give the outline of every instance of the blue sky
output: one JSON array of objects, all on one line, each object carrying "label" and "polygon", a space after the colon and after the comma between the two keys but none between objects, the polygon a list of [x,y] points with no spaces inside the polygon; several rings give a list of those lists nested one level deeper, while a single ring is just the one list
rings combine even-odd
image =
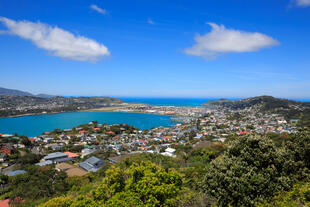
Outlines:
[{"label": "blue sky", "polygon": [[18,89],[36,93],[66,95],[146,96],[151,97],[249,97],[259,95],[270,95],[287,98],[310,99],[310,0],[190,0],[169,1],[153,0],[95,0],[91,1],[79,0],[0,0],[0,51],[1,63],[0,68],[1,76],[0,87]]}]

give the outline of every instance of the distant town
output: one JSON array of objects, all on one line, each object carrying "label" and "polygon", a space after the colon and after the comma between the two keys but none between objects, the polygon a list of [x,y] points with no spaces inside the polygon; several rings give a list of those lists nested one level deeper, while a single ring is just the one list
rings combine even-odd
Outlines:
[{"label": "distant town", "polygon": [[[14,175],[17,173],[23,173],[24,171],[16,170],[18,159],[26,152],[41,156],[41,160],[34,164],[41,166],[56,164],[56,168],[66,171],[68,175],[83,175],[90,171],[96,171],[107,162],[114,163],[120,161],[124,157],[137,153],[159,153],[165,156],[174,157],[175,148],[179,145],[188,145],[192,146],[201,145],[208,145],[216,142],[223,143],[235,136],[240,136],[248,134],[273,134],[279,136],[285,136],[297,132],[299,119],[292,119],[288,120],[283,116],[272,111],[261,112],[262,104],[257,104],[239,109],[234,109],[212,103],[213,106],[189,107],[161,106],[154,106],[143,104],[130,104],[122,103],[118,106],[107,105],[103,109],[118,112],[149,113],[153,114],[170,115],[173,120],[178,123],[171,127],[157,127],[150,130],[140,130],[132,126],[124,125],[109,125],[95,121],[69,129],[48,131],[39,136],[31,137],[20,136],[17,134],[0,134],[1,148],[1,173],[7,175]],[[54,100],[64,100],[62,99],[52,99],[50,107],[54,107]],[[16,105],[16,109],[29,109]],[[103,108],[96,108],[95,111],[101,110]],[[47,108],[49,105],[42,105]],[[71,164],[61,164],[70,162]],[[99,157],[95,156],[99,153]]]},{"label": "distant town", "polygon": [[[118,166],[130,159],[139,160],[139,156],[155,156],[147,159],[182,160],[180,166],[197,165],[198,169],[205,165],[204,160],[210,160],[215,152],[218,157],[233,140],[238,140],[243,137],[262,136],[268,137],[276,142],[287,139],[309,125],[309,114],[310,108],[308,103],[293,101],[266,96],[255,97],[236,101],[223,100],[209,101],[198,107],[186,106],[157,106],[139,103],[126,103],[120,99],[105,97],[63,97],[59,96],[39,97],[30,95],[10,94],[0,95],[0,111],[2,116],[21,116],[37,114],[57,113],[73,111],[77,113],[82,112],[104,112],[139,113],[165,115],[176,123],[169,127],[158,126],[151,129],[141,129],[125,124],[112,124],[100,123],[96,120],[66,129],[56,129],[31,137],[24,136],[18,133],[10,134],[0,132],[0,175],[2,194],[6,199],[0,202],[25,202],[20,198],[28,198],[27,202],[32,202],[34,195],[26,195],[24,190],[19,191],[19,185],[29,188],[28,184],[22,181],[14,180],[28,176],[33,182],[45,173],[51,173],[55,175],[55,179],[62,179],[62,185],[66,185],[72,181],[64,179],[86,178],[92,183],[91,177],[101,178],[105,171],[114,165]],[[46,196],[55,196],[56,191],[65,192],[64,189],[59,189]],[[15,200],[9,200],[12,192]],[[54,188],[52,183],[45,188]],[[41,192],[39,188],[33,192]]]}]

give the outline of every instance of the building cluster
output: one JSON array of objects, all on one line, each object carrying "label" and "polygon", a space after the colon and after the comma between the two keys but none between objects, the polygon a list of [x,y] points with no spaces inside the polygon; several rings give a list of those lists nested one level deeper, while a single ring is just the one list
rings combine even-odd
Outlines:
[{"label": "building cluster", "polygon": [[[267,113],[262,113],[255,108],[246,108],[242,110],[213,109],[205,107],[196,107],[146,106],[124,109],[133,112],[179,115],[175,118],[176,124],[170,127],[156,127],[149,130],[140,130],[132,126],[122,124],[118,125],[114,125],[100,124],[94,121],[71,129],[57,130],[46,132],[39,136],[26,138],[12,135],[4,134],[0,134],[1,145],[0,148],[0,165],[2,174],[13,175],[24,173],[24,171],[18,171],[14,170],[16,161],[12,155],[26,150],[33,154],[40,155],[42,158],[40,162],[36,163],[37,166],[45,166],[49,165],[54,166],[59,170],[65,171],[69,177],[74,175],[81,176],[89,172],[95,172],[108,162],[112,163],[116,163],[127,157],[137,153],[147,152],[148,153],[158,153],[166,156],[175,157],[177,146],[182,145],[190,145],[194,146],[207,141],[225,142],[226,139],[233,136],[240,136],[251,133],[256,134],[274,133],[275,134],[283,135],[298,132],[292,121],[283,119],[285,118],[279,114]],[[107,157],[97,155],[104,152],[109,152]]]}]

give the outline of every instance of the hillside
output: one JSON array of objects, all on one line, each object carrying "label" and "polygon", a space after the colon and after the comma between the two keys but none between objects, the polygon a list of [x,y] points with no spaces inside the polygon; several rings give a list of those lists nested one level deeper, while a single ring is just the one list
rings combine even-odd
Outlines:
[{"label": "hillside", "polygon": [[0,88],[0,95],[12,95],[27,96],[32,96],[34,95],[28,92],[20,91],[22,90],[9,89],[1,87]]},{"label": "hillside", "polygon": [[55,95],[43,94],[42,93],[40,94],[35,95],[31,93],[19,90],[11,89],[0,87],[0,95],[15,96],[31,96],[43,98],[49,98],[56,97]]},{"label": "hillside", "polygon": [[7,95],[0,95],[0,117],[13,116],[25,114],[33,114],[45,112],[45,113],[62,112],[75,111],[85,109],[90,109],[104,107],[124,103],[121,99],[106,97],[63,97],[59,96],[55,97],[45,98],[34,96]]},{"label": "hillside", "polygon": [[242,110],[248,108],[255,108],[261,112],[266,112],[277,113],[283,115],[287,120],[294,119],[300,119],[299,123],[303,126],[310,126],[310,103],[306,102],[301,102],[292,100],[277,98],[270,96],[260,96],[234,101],[223,99],[218,100],[214,101],[209,101],[203,105],[211,107],[221,107],[226,108],[230,110]]},{"label": "hillside", "polygon": [[260,105],[262,106],[262,110],[271,110],[280,108],[287,109],[296,108],[309,107],[310,105],[309,103],[300,102],[291,100],[285,99],[276,98],[271,96],[257,96],[259,97],[255,97],[234,101],[223,99],[218,100],[214,101],[209,101],[204,105],[211,106],[219,106],[228,107],[234,109],[242,109],[255,106],[256,105]]}]

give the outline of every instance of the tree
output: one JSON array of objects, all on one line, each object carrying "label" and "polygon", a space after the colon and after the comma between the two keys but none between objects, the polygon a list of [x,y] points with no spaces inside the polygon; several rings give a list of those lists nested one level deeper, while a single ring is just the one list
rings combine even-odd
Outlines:
[{"label": "tree", "polygon": [[233,141],[224,155],[212,161],[207,170],[202,187],[207,194],[215,197],[217,199],[219,206],[253,206],[255,202],[259,202],[274,196],[277,192],[290,189],[291,185],[290,175],[287,174],[286,163],[286,159],[288,156],[283,149],[277,148],[271,140],[263,136],[255,136],[243,136]]},{"label": "tree", "polygon": [[2,174],[0,176],[0,185],[2,186],[8,183],[9,179],[10,178],[6,175]]},{"label": "tree", "polygon": [[256,205],[259,207],[286,207],[305,206],[310,206],[310,183],[306,183],[304,184],[299,184],[295,185],[293,189],[291,191],[282,193],[274,197],[271,201]]},{"label": "tree", "polygon": [[18,159],[17,162],[17,163],[22,165],[22,167],[23,167],[30,164],[34,164],[39,162],[41,158],[41,155],[31,154],[33,153],[28,153]]},{"label": "tree", "polygon": [[182,187],[182,181],[181,177],[176,171],[170,170],[167,172],[162,168],[152,163],[148,162],[143,162],[139,164],[133,164],[130,168],[126,170],[125,174],[129,177],[126,181],[125,189],[135,193],[139,196],[140,200],[145,204],[157,206],[173,206],[175,199],[181,191]]},{"label": "tree", "polygon": [[27,173],[21,174],[14,176],[10,177],[10,182],[12,189],[11,194],[11,198],[20,197],[24,199],[33,199],[33,200],[56,195],[56,194],[65,192],[68,188],[68,187],[65,181],[66,177],[66,173],[60,171],[60,172],[48,166],[46,167],[31,166],[26,169]]},{"label": "tree", "polygon": [[302,180],[306,179],[310,180],[310,132],[308,131],[300,131],[302,132],[291,135],[284,144],[288,154],[291,156],[291,160],[290,165],[288,168],[293,176],[298,180]]},{"label": "tree", "polygon": [[19,137],[21,138],[21,143],[25,145],[26,146],[31,146],[32,143],[31,142],[28,138],[28,137],[23,136]]},{"label": "tree", "polygon": [[72,202],[72,198],[70,197],[58,197],[54,198],[39,206],[42,207],[70,207],[70,206]]},{"label": "tree", "polygon": [[[125,207],[146,206],[152,206],[156,207],[163,206],[176,206],[183,189],[181,176],[176,172],[172,170],[166,170],[150,162],[142,162],[140,163],[134,163],[125,169],[123,169],[113,166],[106,171],[106,176],[101,184],[89,194],[80,195],[74,199],[73,198],[70,207],[92,207],[101,206],[116,207],[121,206]],[[67,201],[68,197],[58,197],[60,198],[55,198],[41,205],[41,207],[54,207],[59,202],[61,207],[67,207]]]}]

